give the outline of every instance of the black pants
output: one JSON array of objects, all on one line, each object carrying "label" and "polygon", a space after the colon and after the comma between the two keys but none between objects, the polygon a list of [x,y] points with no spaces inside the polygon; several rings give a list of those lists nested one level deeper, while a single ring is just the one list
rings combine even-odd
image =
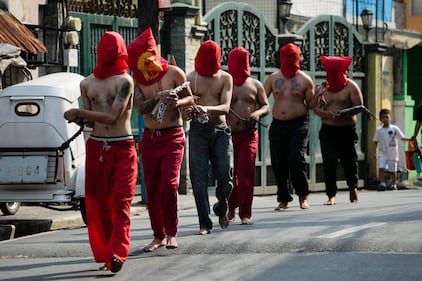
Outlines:
[{"label": "black pants", "polygon": [[271,160],[272,166],[277,183],[277,198],[278,202],[291,202],[293,199],[289,191],[291,183],[295,191],[298,196],[305,196],[309,194],[309,187],[307,179],[305,156],[306,148],[308,141],[309,125],[307,116],[303,116],[293,120],[283,121],[273,119],[270,127],[269,136]]},{"label": "black pants", "polygon": [[319,134],[320,143],[323,162],[326,193],[329,198],[334,197],[337,191],[336,172],[338,163],[340,162],[343,168],[347,184],[350,190],[351,189],[357,188],[358,180],[358,167],[357,160],[356,145],[358,138],[355,126],[333,126],[322,124]]}]

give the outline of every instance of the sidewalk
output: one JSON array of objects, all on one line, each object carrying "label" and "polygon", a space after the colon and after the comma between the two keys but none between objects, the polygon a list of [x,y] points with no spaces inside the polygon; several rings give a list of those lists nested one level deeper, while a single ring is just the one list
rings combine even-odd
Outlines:
[{"label": "sidewalk", "polygon": [[[70,206],[60,206],[44,207],[32,204],[23,204],[15,215],[9,216],[0,215],[0,241],[38,233],[48,231],[68,228],[81,227],[85,226],[79,210],[70,209]],[[141,203],[141,196],[135,196],[132,202],[131,211],[131,216],[135,216],[145,214],[147,213],[146,205]],[[195,208],[195,204],[193,195],[190,191],[188,195],[179,195],[179,210]]]}]

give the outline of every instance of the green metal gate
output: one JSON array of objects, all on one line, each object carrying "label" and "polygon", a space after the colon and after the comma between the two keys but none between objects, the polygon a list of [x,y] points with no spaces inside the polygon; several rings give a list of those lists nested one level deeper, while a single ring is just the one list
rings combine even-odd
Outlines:
[{"label": "green metal gate", "polygon": [[[82,29],[80,33],[79,66],[76,68],[72,68],[71,71],[79,73],[84,76],[87,76],[91,74],[96,64],[97,46],[103,34],[107,31],[115,31],[122,35],[127,45],[138,36],[138,20],[134,18],[127,18],[112,16],[72,12],[70,16],[79,17],[82,22]],[[139,130],[138,127],[138,116],[135,110],[133,110],[131,118],[132,130],[134,135],[138,135]]]},{"label": "green metal gate", "polygon": [[[279,49],[277,30],[269,25],[263,14],[253,6],[242,3],[226,2],[215,7],[204,16],[204,20],[208,23],[208,35],[204,40],[211,39],[219,43],[222,50],[222,68],[227,70],[227,60],[229,52],[236,47],[241,46],[249,50],[252,76],[263,83],[268,75],[276,70],[276,54]],[[296,33],[304,37],[304,41],[301,47],[301,69],[309,74],[316,84],[325,79],[325,74],[319,60],[319,55],[353,56],[353,63],[349,69],[349,77],[354,79],[362,88],[364,75],[363,70],[363,49],[361,36],[356,32],[355,28],[342,17],[332,16],[322,16],[311,19]],[[256,164],[255,194],[272,194],[276,192],[276,183],[271,166],[268,135],[268,129],[259,126],[260,141]],[[310,112],[310,137],[306,159],[308,164],[308,179],[311,191],[320,191],[325,189],[323,177],[322,164],[318,135],[321,124],[320,119]],[[358,146],[360,169],[360,179],[363,179],[366,171],[365,162],[365,156],[362,144],[365,139],[362,132],[362,122],[359,118],[358,131],[360,142]],[[338,169],[339,188],[345,187],[342,169]],[[263,120],[269,123],[273,117],[268,116]],[[274,103],[271,95],[270,104]],[[359,181],[361,187],[364,181]]]}]

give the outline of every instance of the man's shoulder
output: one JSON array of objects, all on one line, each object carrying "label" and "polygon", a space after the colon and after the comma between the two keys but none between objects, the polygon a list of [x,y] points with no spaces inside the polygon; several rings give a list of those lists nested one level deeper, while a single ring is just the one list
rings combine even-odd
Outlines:
[{"label": "man's shoulder", "polygon": [[252,77],[248,77],[242,85],[245,85],[249,87],[259,88],[263,87],[263,86],[260,80],[257,79]]},{"label": "man's shoulder", "polygon": [[359,90],[360,92],[360,89],[357,83],[352,79],[348,78],[347,81],[346,87],[347,87],[353,90]]}]

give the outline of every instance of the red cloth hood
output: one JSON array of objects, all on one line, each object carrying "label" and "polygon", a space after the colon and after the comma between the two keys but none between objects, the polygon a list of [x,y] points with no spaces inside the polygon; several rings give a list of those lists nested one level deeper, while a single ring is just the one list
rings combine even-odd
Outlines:
[{"label": "red cloth hood", "polygon": [[104,79],[114,75],[125,73],[128,71],[127,59],[128,57],[126,46],[124,41],[122,37],[119,33],[110,31],[104,33],[99,42],[97,50],[97,62],[93,72],[95,77],[100,79]]},{"label": "red cloth hood", "polygon": [[211,40],[206,40],[208,41],[203,42],[200,47],[196,55],[195,60],[195,70],[200,74],[206,76],[211,76],[217,72],[221,67],[221,50],[217,43]]},{"label": "red cloth hood", "polygon": [[348,71],[347,70],[352,60],[352,57],[326,56],[320,56],[321,62],[326,72],[327,87],[328,91],[333,92],[337,92],[344,88],[347,84],[348,80],[347,75]]},{"label": "red cloth hood", "polygon": [[157,50],[156,43],[151,28],[148,28],[131,42],[127,47],[129,56],[128,61],[129,67],[132,71],[133,76],[135,81],[144,85],[150,85],[160,80],[168,70],[168,62],[160,56]]},{"label": "red cloth hood", "polygon": [[298,46],[292,43],[289,43],[280,48],[280,59],[281,67],[280,69],[283,75],[287,78],[291,78],[295,76],[300,69],[300,50]]},{"label": "red cloth hood", "polygon": [[249,51],[241,47],[240,47],[234,49],[229,53],[228,62],[228,72],[232,75],[234,84],[238,86],[242,85],[245,81],[251,74],[249,62]]}]

